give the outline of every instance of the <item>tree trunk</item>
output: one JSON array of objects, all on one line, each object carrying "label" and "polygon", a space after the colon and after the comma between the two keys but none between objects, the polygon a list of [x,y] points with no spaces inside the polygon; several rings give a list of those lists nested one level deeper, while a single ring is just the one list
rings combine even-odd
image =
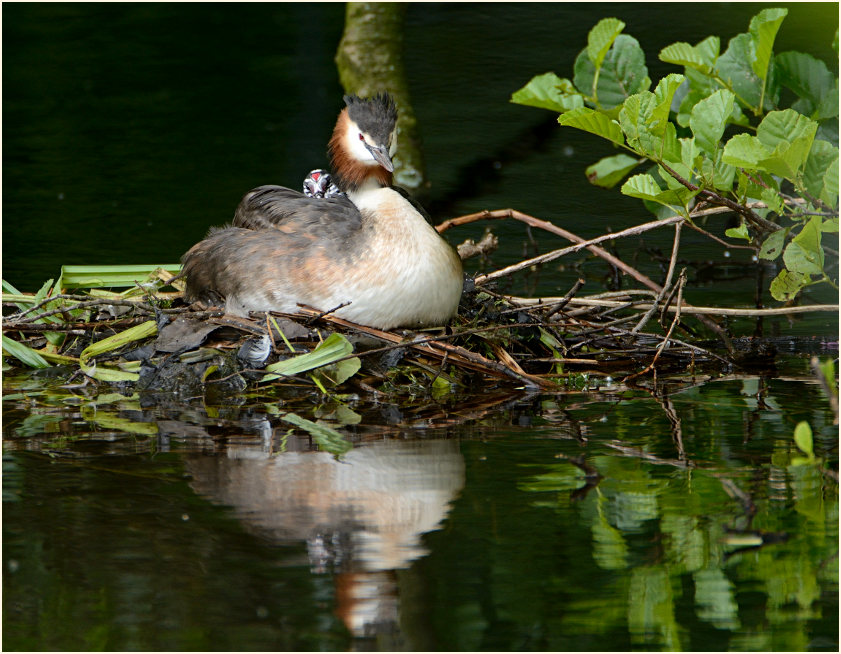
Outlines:
[{"label": "tree trunk", "polygon": [[407,5],[403,3],[352,3],[347,3],[345,29],[337,51],[336,58],[340,81],[346,92],[368,97],[385,90],[394,98],[398,108],[397,139],[397,151],[394,159],[396,184],[415,191],[419,190],[427,184],[416,118],[411,105],[403,58],[403,28]]}]

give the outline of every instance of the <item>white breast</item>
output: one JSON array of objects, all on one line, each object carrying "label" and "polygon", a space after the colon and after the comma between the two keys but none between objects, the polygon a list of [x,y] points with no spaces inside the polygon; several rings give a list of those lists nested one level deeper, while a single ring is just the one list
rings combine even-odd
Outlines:
[{"label": "white breast", "polygon": [[375,223],[374,235],[367,247],[367,251],[343,286],[326,299],[331,308],[345,302],[352,303],[335,314],[350,320],[386,329],[402,326],[441,325],[455,315],[461,295],[463,279],[461,262],[454,250],[399,193],[389,188],[359,190],[350,197],[363,214]]}]

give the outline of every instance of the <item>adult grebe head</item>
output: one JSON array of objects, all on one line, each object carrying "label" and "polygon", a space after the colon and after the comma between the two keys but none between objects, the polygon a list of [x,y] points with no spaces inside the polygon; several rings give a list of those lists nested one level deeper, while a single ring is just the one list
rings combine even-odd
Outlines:
[{"label": "adult grebe head", "polygon": [[369,180],[374,180],[381,186],[391,186],[394,167],[391,159],[396,148],[396,134],[397,110],[393,100],[387,93],[381,93],[369,99],[362,99],[353,95],[344,96],[346,107],[340,112],[328,149],[334,178],[340,189],[353,191],[361,187]]}]

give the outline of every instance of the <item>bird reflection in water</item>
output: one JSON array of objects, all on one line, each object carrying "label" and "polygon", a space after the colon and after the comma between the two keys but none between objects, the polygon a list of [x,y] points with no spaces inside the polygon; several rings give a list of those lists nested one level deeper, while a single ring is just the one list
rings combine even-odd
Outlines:
[{"label": "bird reflection in water", "polygon": [[276,544],[306,541],[310,568],[314,574],[333,573],[336,586],[337,612],[354,636],[367,637],[398,631],[399,601],[395,570],[409,567],[413,561],[426,554],[421,535],[439,528],[464,483],[464,462],[456,440],[380,441],[358,445],[339,459],[326,452],[310,451],[309,440],[289,438],[283,453],[271,454],[268,440],[270,432],[266,421],[262,442],[246,446],[229,445],[224,455],[193,456],[186,461],[195,491],[214,502],[231,507],[247,529]]}]

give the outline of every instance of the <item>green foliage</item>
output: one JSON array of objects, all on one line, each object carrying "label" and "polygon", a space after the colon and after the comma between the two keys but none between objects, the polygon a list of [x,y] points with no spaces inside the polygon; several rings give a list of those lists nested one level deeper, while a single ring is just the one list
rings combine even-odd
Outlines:
[{"label": "green foliage", "polygon": [[13,356],[26,365],[35,368],[45,368],[51,365],[36,351],[26,346],[3,335],[2,338],[2,346],[4,354],[8,354]]},{"label": "green foliage", "polygon": [[805,459],[801,457],[797,457],[791,460],[793,465],[801,465],[807,463],[811,463],[815,461],[813,446],[813,436],[811,428],[808,422],[802,421],[796,425],[794,432],[794,441],[798,448],[806,455]]},{"label": "green foliage", "polygon": [[156,271],[163,270],[172,275],[178,274],[181,265],[175,264],[165,264],[163,265],[97,265],[93,266],[75,265],[66,265],[62,266],[61,274],[57,288],[66,289],[101,287],[127,287],[136,289],[139,284],[145,283],[152,279]]},{"label": "green foliage", "polygon": [[149,320],[94,343],[83,350],[79,358],[79,364],[82,371],[87,375],[101,381],[113,382],[128,381],[133,382],[138,380],[140,374],[136,372],[121,370],[96,364],[94,357],[117,349],[126,345],[153,335],[158,331],[154,320]]},{"label": "green foliage", "polygon": [[343,359],[353,352],[353,345],[342,335],[338,333],[333,333],[311,352],[277,362],[265,367],[266,371],[273,373],[263,377],[263,381],[270,381],[286,375],[295,375],[321,367],[319,380],[323,383],[327,381],[330,385],[337,385],[343,382],[357,372],[361,365],[358,358]]},{"label": "green foliage", "polygon": [[331,427],[319,422],[313,422],[301,417],[294,413],[287,413],[280,418],[308,432],[323,451],[327,451],[339,457],[352,449],[352,444],[347,441],[342,434]]},{"label": "green foliage", "polygon": [[[511,96],[512,102],[559,112],[559,124],[592,133],[629,152],[601,159],[585,170],[590,183],[606,188],[614,187],[644,161],[655,164],[659,179],[651,172],[635,175],[620,186],[623,194],[640,199],[660,217],[665,208],[689,219],[696,195],[714,204],[738,203],[749,220],[725,232],[726,236],[751,241],[764,261],[780,259],[784,266],[769,287],[774,298],[781,301],[794,299],[805,286],[821,282],[836,285],[827,273],[822,234],[838,232],[838,80],[824,63],[803,52],[774,53],[774,43],[788,10],[768,7],[753,17],[747,31],[732,38],[722,53],[720,38],[711,36],[694,45],[680,41],[660,50],[659,60],[683,67],[683,74],[671,73],[660,80],[652,92],[643,49],[635,39],[622,33],[626,24],[615,18],[604,18],[589,32],[587,44],[575,60],[572,81],[549,72],[535,78]],[[752,214],[746,205],[759,201],[767,207]],[[793,101],[781,107],[781,98]]]}]

